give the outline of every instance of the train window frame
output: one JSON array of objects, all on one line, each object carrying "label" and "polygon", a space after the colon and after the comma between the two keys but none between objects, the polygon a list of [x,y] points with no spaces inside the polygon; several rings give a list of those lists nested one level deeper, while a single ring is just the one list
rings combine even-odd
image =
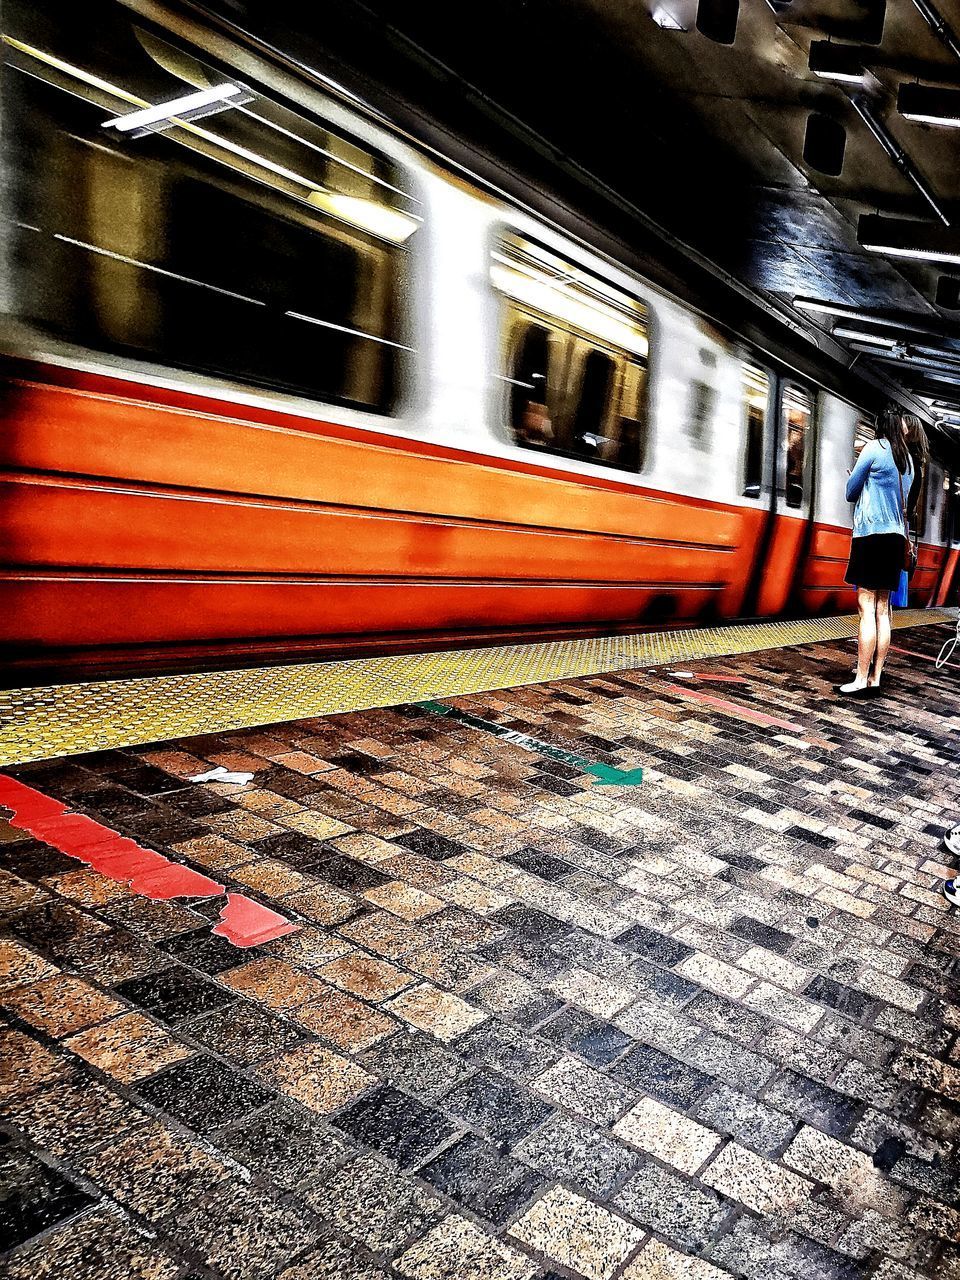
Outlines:
[{"label": "train window frame", "polygon": [[[741,393],[743,442],[740,466],[741,496],[754,501],[762,500],[766,461],[771,396],[776,380],[768,370],[749,359],[742,359],[740,363],[740,389]],[[751,429],[757,424],[751,413],[751,404],[756,408],[760,408],[762,394],[762,416],[759,423],[759,440],[754,438],[757,433]],[[753,389],[755,394],[752,402],[750,397],[751,377],[757,384]],[[761,378],[764,386],[759,385]]]},{"label": "train window frame", "polygon": [[948,546],[959,540],[957,531],[954,526],[957,507],[957,495],[958,477],[949,471],[944,470],[941,492],[941,504],[939,530],[941,543]]},{"label": "train window frame", "polygon": [[[507,438],[518,447],[638,476],[645,469],[650,455],[649,389],[651,311],[645,299],[577,262],[568,252],[550,247],[522,228],[503,220],[492,228],[488,247],[491,289],[498,301],[499,367],[495,376],[501,385],[499,423]],[[518,385],[516,332],[526,323],[548,328],[558,353],[551,371],[554,382],[547,390],[546,404],[548,434],[526,439],[517,427],[512,388]],[[614,368],[601,421],[606,424],[603,436],[593,432],[590,447],[597,450],[591,457],[585,444],[574,447],[574,429],[587,361],[592,354],[612,360]],[[552,290],[558,278],[567,295],[559,311]],[[615,340],[626,335],[638,349],[633,350]]]},{"label": "train window frame", "polygon": [[[808,447],[810,430],[814,427],[817,404],[817,392],[806,385],[793,379],[781,379],[778,410],[779,421],[778,426],[782,436],[781,451],[784,506],[793,510],[802,512],[809,499],[810,493],[809,479],[812,462],[812,450]],[[788,421],[788,402],[791,397],[803,397],[809,406],[800,439],[802,444],[799,469],[794,473],[800,477],[797,481],[791,481],[790,448],[790,425]],[[798,491],[795,498],[791,495],[791,483],[795,484]]]},{"label": "train window frame", "polygon": [[876,437],[874,424],[862,416],[858,416],[854,424],[852,444],[852,466],[856,465],[863,448]]},{"label": "train window frame", "polygon": [[[39,267],[21,269],[7,287],[11,310],[35,346],[58,358],[95,358],[111,366],[168,377],[186,372],[209,387],[270,395],[278,392],[317,405],[338,406],[382,418],[397,418],[410,394],[412,355],[409,240],[422,224],[423,200],[404,165],[376,142],[352,132],[341,111],[324,115],[320,95],[295,97],[271,80],[269,66],[245,66],[242,76],[229,61],[230,49],[216,51],[161,28],[123,6],[105,1],[97,9],[142,57],[128,73],[93,84],[103,50],[71,29],[64,37],[75,57],[68,62],[52,36],[44,48],[18,39],[27,21],[18,13],[6,25],[3,50],[28,65],[28,75],[7,79],[40,79],[46,110],[35,128],[44,145],[38,163],[61,147],[67,121],[80,120],[75,158],[89,150],[108,155],[110,164],[138,163],[141,179],[162,192],[157,253],[121,254],[109,236],[121,234],[106,224],[104,237],[62,234],[72,228],[49,229],[59,248],[78,264],[94,258],[97,271],[127,273],[124,283],[139,318],[149,305],[161,313],[152,330],[143,320],[131,335],[88,320],[82,306],[60,318],[30,295]],[[172,260],[171,228],[191,183],[235,210],[243,248],[231,268],[252,281],[258,269],[273,285],[263,296],[215,276],[205,285]],[[109,127],[109,123],[156,97],[159,79],[185,86],[177,60],[206,71],[213,82],[242,87],[243,124],[277,145],[244,149],[245,134],[230,132],[220,115],[165,124],[150,137]],[[236,305],[240,334],[254,311],[270,312],[273,340],[248,340],[257,358],[249,363],[231,352],[231,335],[204,344],[205,333],[231,333]],[[334,286],[321,297],[333,313],[296,304],[307,291],[306,270],[315,267]],[[316,159],[317,169],[295,166],[305,176],[298,197],[289,189],[297,175],[281,164],[292,144],[294,154]],[[178,324],[165,322],[170,307],[175,314],[200,317],[191,330],[200,342],[169,341]],[[187,217],[190,228],[216,245],[216,232]],[[16,110],[29,112],[33,97],[21,92]],[[242,235],[253,226],[270,230],[263,240]],[[21,192],[6,198],[30,206],[34,198]],[[33,241],[49,230],[28,220]],[[279,261],[291,269],[279,277],[268,269]],[[8,226],[6,250],[19,251]],[[191,248],[192,257],[203,261],[202,249]],[[18,173],[7,186],[25,184]],[[56,107],[70,97],[70,111]],[[210,305],[211,291],[222,310]]]}]

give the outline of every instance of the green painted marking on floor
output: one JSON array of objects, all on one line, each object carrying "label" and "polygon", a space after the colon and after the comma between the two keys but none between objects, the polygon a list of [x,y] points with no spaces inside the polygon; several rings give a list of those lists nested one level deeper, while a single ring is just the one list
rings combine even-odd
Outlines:
[{"label": "green painted marking on floor", "polygon": [[533,753],[547,757],[569,765],[584,773],[594,775],[602,785],[640,785],[644,773],[641,768],[627,770],[592,762],[574,753],[497,724],[435,701],[420,701],[416,706],[433,714],[453,719],[471,728],[494,735],[502,740],[511,742]]}]

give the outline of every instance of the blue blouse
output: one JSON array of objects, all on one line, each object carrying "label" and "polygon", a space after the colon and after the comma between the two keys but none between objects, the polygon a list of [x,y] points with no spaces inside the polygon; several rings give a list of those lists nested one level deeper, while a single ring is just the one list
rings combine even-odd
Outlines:
[{"label": "blue blouse", "polygon": [[909,457],[907,471],[900,476],[888,441],[872,440],[865,445],[846,484],[846,500],[856,503],[853,519],[853,537],[861,537],[882,534],[899,533],[907,536],[902,510],[901,487],[904,502],[908,499],[913,475],[913,462]]}]

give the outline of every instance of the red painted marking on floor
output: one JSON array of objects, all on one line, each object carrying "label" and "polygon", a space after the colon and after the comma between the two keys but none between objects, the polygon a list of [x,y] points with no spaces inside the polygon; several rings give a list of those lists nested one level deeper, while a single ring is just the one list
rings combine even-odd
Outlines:
[{"label": "red painted marking on floor", "polygon": [[[13,812],[9,823],[113,880],[128,882],[131,892],[157,901],[186,897],[199,898],[221,896],[226,886],[157,852],[145,848],[91,818],[68,810],[66,806],[6,775],[0,774],[0,807]],[[212,930],[242,948],[270,941],[297,930],[298,926],[272,910],[240,894],[228,893],[226,906],[221,910],[220,923]]]},{"label": "red painted marking on floor", "polygon": [[226,938],[238,947],[250,947],[274,940],[293,931],[297,928],[279,914],[241,894],[228,892],[227,901],[220,914],[220,922],[212,929],[213,933]]},{"label": "red painted marking on floor", "polygon": [[220,911],[220,923],[214,925],[214,933],[219,933],[221,938],[226,938],[237,947],[257,947],[263,942],[271,942],[287,933],[292,933],[296,926],[273,911],[241,893],[227,893],[227,904]]},{"label": "red painted marking on floor", "polygon": [[746,684],[751,683],[749,679],[733,675],[714,673],[695,673],[695,679],[703,681],[712,681],[736,683],[742,683]]},{"label": "red painted marking on floor", "polygon": [[712,706],[732,716],[769,727],[777,727],[801,735],[805,732],[804,727],[796,723],[777,718],[736,703],[678,685],[665,685],[665,691]]},{"label": "red painted marking on floor", "polygon": [[85,816],[73,813],[66,813],[52,818],[37,820],[21,820],[20,824],[38,838],[71,856],[88,861],[87,853],[101,846],[113,843],[120,838],[119,833],[107,828]]},{"label": "red painted marking on floor", "polygon": [[16,815],[33,820],[53,817],[67,813],[66,806],[5,775],[0,775],[0,802],[4,807],[13,809]]},{"label": "red painted marking on floor", "polygon": [[[937,663],[937,659],[935,656],[912,650],[891,646],[889,651],[908,656],[917,657],[932,663]],[[940,665],[953,669],[960,669],[960,665],[953,663],[947,662]]]},{"label": "red painted marking on floor", "polygon": [[168,861],[165,866],[138,873],[130,880],[131,891],[154,900],[167,900],[180,897],[213,897],[225,893],[225,886],[180,864]]},{"label": "red painted marking on floor", "polygon": [[166,866],[170,862],[164,856],[151,850],[144,849],[131,840],[117,838],[114,842],[98,846],[94,849],[86,851],[84,859],[91,868],[114,879],[129,879],[137,875]]}]

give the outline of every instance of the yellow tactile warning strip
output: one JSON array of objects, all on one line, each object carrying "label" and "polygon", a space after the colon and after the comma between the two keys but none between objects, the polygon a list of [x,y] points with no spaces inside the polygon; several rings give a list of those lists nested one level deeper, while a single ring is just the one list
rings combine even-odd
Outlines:
[{"label": "yellow tactile warning strip", "polygon": [[[856,631],[855,614],[791,622],[774,622],[328,662],[94,682],[0,691],[0,766],[35,760],[326,715],[624,670],[853,637]],[[893,623],[897,629],[956,621],[957,609],[898,610]]]}]

